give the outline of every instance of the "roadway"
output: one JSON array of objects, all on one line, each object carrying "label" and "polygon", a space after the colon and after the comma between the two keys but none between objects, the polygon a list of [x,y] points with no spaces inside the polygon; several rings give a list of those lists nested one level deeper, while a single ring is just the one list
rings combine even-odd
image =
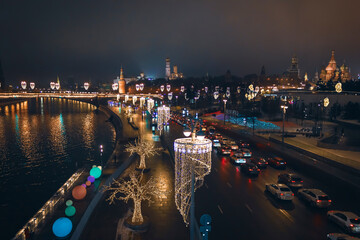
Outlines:
[{"label": "roadway", "polygon": [[[303,168],[295,168],[288,166],[286,170],[280,170],[269,167],[261,172],[258,177],[249,177],[240,171],[240,167],[232,164],[229,158],[218,155],[213,151],[211,173],[205,177],[205,184],[196,193],[196,216],[199,221],[201,215],[207,213],[213,218],[212,227],[209,239],[315,239],[325,239],[327,233],[334,232],[343,232],[337,226],[327,220],[326,209],[316,209],[299,200],[295,190],[295,199],[291,202],[281,202],[265,191],[265,183],[277,183],[277,177],[279,173],[288,171],[299,174],[304,180],[304,187],[319,188],[329,195],[333,202],[331,209],[352,211],[359,214],[360,193],[331,177],[307,171]],[[176,138],[183,137],[182,126],[172,122],[169,127],[164,133],[164,139],[171,148]],[[269,152],[263,151],[260,145],[250,147],[254,156],[270,156]]]}]

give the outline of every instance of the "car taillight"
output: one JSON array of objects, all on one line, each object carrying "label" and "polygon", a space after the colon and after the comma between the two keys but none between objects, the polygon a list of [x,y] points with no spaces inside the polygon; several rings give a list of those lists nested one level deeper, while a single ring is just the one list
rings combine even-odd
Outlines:
[{"label": "car taillight", "polygon": [[280,195],[283,196],[285,194],[281,193]]},{"label": "car taillight", "polygon": [[295,183],[295,181],[293,180],[290,182]]},{"label": "car taillight", "polygon": [[328,202],[332,202],[332,200],[328,200]]},{"label": "car taillight", "polygon": [[292,196],[294,196],[294,193],[292,193]]},{"label": "car taillight", "polygon": [[279,165],[279,162],[276,162],[277,165]]},{"label": "car taillight", "polygon": [[257,171],[260,171],[260,169],[257,169]]},{"label": "car taillight", "polygon": [[286,164],[286,162],[283,163]]},{"label": "car taillight", "polygon": [[320,203],[320,200],[315,201],[318,203]]},{"label": "car taillight", "polygon": [[303,180],[300,181],[303,182]]},{"label": "car taillight", "polygon": [[249,171],[253,171],[253,169],[249,169]]},{"label": "car taillight", "polygon": [[355,226],[352,224],[350,224],[351,229],[353,227]]}]

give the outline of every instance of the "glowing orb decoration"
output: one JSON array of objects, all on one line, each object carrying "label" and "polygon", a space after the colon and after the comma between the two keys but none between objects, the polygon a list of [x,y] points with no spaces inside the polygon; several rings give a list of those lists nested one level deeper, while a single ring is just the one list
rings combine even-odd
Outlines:
[{"label": "glowing orb decoration", "polygon": [[33,82],[30,83],[30,88],[33,90],[35,87],[35,83]]},{"label": "glowing orb decoration", "polygon": [[168,92],[170,91],[171,87],[171,85],[169,84],[167,84],[166,88]]},{"label": "glowing orb decoration", "polygon": [[50,82],[50,86],[51,90],[54,90],[55,88],[55,82]]},{"label": "glowing orb decoration", "polygon": [[201,187],[204,181],[204,177],[210,173],[211,169],[212,142],[208,139],[203,139],[181,138],[175,140],[174,144],[175,160],[175,201],[177,208],[182,216],[185,223],[189,224],[189,215],[191,195],[191,185],[192,171],[194,172],[195,184],[194,182],[195,190]]},{"label": "glowing orb decoration", "polygon": [[237,93],[241,94],[240,93],[241,91],[241,87],[239,85],[237,88]]},{"label": "glowing orb decoration", "polygon": [[85,189],[86,188],[86,184],[81,184],[81,187],[82,185]]},{"label": "glowing orb decoration", "polygon": [[60,84],[59,83],[55,83],[55,87],[57,91],[58,90],[60,89]]},{"label": "glowing orb decoration", "polygon": [[118,85],[119,87],[118,83],[113,83],[112,86],[113,91],[119,90],[118,89]]},{"label": "glowing orb decoration", "polygon": [[75,215],[76,211],[75,207],[73,206],[68,206],[65,210],[65,214],[67,217],[71,217]]},{"label": "glowing orb decoration", "polygon": [[136,91],[139,91],[140,87],[139,84],[137,84],[135,85]]},{"label": "glowing orb decoration", "polygon": [[342,85],[339,81],[335,86],[335,89],[337,93],[341,93],[342,91]]},{"label": "glowing orb decoration", "polygon": [[140,100],[140,108],[144,107],[145,102],[145,98],[143,97],[141,97]]},{"label": "glowing orb decoration", "polygon": [[102,172],[100,168],[96,167],[93,167],[90,171],[90,175],[92,176],[96,179],[97,179],[101,176],[101,172]]},{"label": "glowing orb decoration", "polygon": [[72,206],[73,205],[73,201],[71,200],[67,200],[66,202],[66,206]]},{"label": "glowing orb decoration", "polygon": [[252,84],[251,85],[250,84],[248,88],[250,91],[254,91],[254,88]]},{"label": "glowing orb decoration", "polygon": [[95,180],[94,176],[88,176],[87,181],[90,181],[92,184]]},{"label": "glowing orb decoration", "polygon": [[218,99],[219,96],[219,92],[215,91],[213,94],[215,100]]},{"label": "glowing orb decoration", "polygon": [[205,87],[204,90],[207,94],[208,91],[208,87]]},{"label": "glowing orb decoration", "polygon": [[325,99],[324,97],[323,104],[324,102],[324,107],[328,107],[328,106],[330,102],[328,97],[326,97]]},{"label": "glowing orb decoration", "polygon": [[183,86],[181,86],[180,91],[183,92],[185,91],[185,87]]},{"label": "glowing orb decoration", "polygon": [[89,89],[90,84],[87,82],[85,82],[84,85],[84,89],[87,90]]},{"label": "glowing orb decoration", "polygon": [[26,81],[21,81],[21,87],[25,90],[27,85]]},{"label": "glowing orb decoration", "polygon": [[72,224],[71,220],[65,217],[63,217],[58,219],[53,223],[52,230],[53,232],[56,237],[63,238],[67,236],[71,233],[73,225]]},{"label": "glowing orb decoration", "polygon": [[91,186],[91,182],[90,181],[86,181],[85,184],[87,187]]},{"label": "glowing orb decoration", "polygon": [[74,199],[79,200],[83,200],[81,199],[85,198],[86,194],[87,194],[86,187],[82,186],[83,185],[79,185],[75,187],[74,187],[72,191],[72,195]]},{"label": "glowing orb decoration", "polygon": [[161,92],[163,92],[165,88],[164,85],[161,85],[160,88]]},{"label": "glowing orb decoration", "polygon": [[141,83],[140,86],[140,91],[143,91],[144,87],[144,83]]},{"label": "glowing orb decoration", "polygon": [[166,125],[170,119],[170,108],[165,106],[161,106],[163,107],[158,107],[158,122],[157,127],[158,125],[158,130],[163,130],[165,124]]},{"label": "glowing orb decoration", "polygon": [[151,111],[154,106],[154,100],[152,99],[148,99],[147,102],[147,109],[150,114],[151,112]]},{"label": "glowing orb decoration", "polygon": [[173,93],[171,92],[169,93],[168,94],[168,99],[171,101],[173,97]]}]

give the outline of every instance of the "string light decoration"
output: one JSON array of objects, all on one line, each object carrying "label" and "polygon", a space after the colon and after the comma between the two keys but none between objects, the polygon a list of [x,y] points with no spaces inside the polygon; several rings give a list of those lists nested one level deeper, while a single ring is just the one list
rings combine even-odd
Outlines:
[{"label": "string light decoration", "polygon": [[163,92],[165,88],[164,85],[161,85],[160,88],[161,92]]},{"label": "string light decoration", "polygon": [[183,92],[185,91],[185,87],[183,86],[181,86],[180,91]]},{"label": "string light decoration", "polygon": [[133,96],[132,101],[133,101],[133,105],[135,105],[137,100],[137,96]]},{"label": "string light decoration", "polygon": [[[87,82],[85,82],[84,85],[84,89],[87,90],[89,89],[90,84]],[[54,86],[55,88],[55,84],[54,82]],[[53,87],[52,89],[54,89]]]},{"label": "string light decoration", "polygon": [[339,81],[335,86],[335,89],[337,93],[341,93],[342,91],[342,85]]},{"label": "string light decoration", "polygon": [[325,97],[323,101],[324,107],[328,107],[328,106],[330,102],[328,97],[326,97],[326,99]]},{"label": "string light decoration", "polygon": [[124,98],[125,103],[129,100],[129,96],[127,95],[125,95],[125,100]]},{"label": "string light decoration", "polygon": [[162,148],[155,148],[155,146],[153,142],[149,142],[144,140],[140,138],[141,139],[136,140],[135,143],[136,144],[128,143],[125,147],[125,151],[130,153],[130,155],[134,154],[135,153],[139,155],[140,157],[140,162],[138,168],[143,170],[146,169],[146,157],[154,156],[154,155],[158,154],[161,149],[162,151]]},{"label": "string light decoration", "polygon": [[189,223],[189,215],[191,195],[191,175],[193,169],[194,171],[194,189],[195,191],[203,185],[204,177],[210,173],[211,169],[211,162],[212,144],[209,139],[187,138],[180,138],[175,140],[174,144],[175,158],[175,201],[177,208],[182,216],[185,223],[187,226]]},{"label": "string light decoration", "polygon": [[254,89],[253,84],[250,84],[248,88],[250,91],[254,91]]},{"label": "string light decoration", "polygon": [[113,91],[119,90],[118,89],[118,83],[113,83],[112,86]]},{"label": "string light decoration", "polygon": [[[55,88],[55,82],[50,82],[50,86],[51,90],[54,90]],[[84,87],[85,89],[85,85],[84,83]]]},{"label": "string light decoration", "polygon": [[164,125],[166,125],[170,119],[170,108],[165,106],[161,106],[163,107],[158,107],[157,112],[158,110],[158,125],[157,123],[158,130],[162,131],[164,127]]},{"label": "string light decoration", "polygon": [[168,94],[168,99],[171,101],[173,97],[173,93],[171,92],[169,93]]},{"label": "string light decoration", "polygon": [[237,88],[237,92],[239,95],[241,91],[241,87],[239,85]]},{"label": "string light decoration", "polygon": [[130,106],[126,109],[125,114],[126,118],[130,121],[128,122],[132,122],[132,118],[133,114],[132,109]]},{"label": "string light decoration", "polygon": [[30,88],[33,90],[35,87],[35,83],[34,82],[30,82]]},{"label": "string light decoration", "polygon": [[215,101],[219,96],[219,92],[215,91],[213,94]]},{"label": "string light decoration", "polygon": [[120,179],[122,180],[114,180],[110,186],[104,186],[103,191],[111,191],[110,196],[106,200],[110,203],[108,204],[113,204],[117,200],[122,200],[126,203],[131,199],[134,205],[134,211],[132,216],[131,223],[135,225],[139,225],[143,223],[144,219],[142,214],[141,203],[144,201],[148,201],[149,204],[153,202],[152,198],[161,195],[158,186],[157,188],[158,183],[152,177],[146,182],[142,184],[143,173],[137,175],[134,171],[130,173],[130,179],[128,180]]},{"label": "string light decoration", "polygon": [[209,92],[208,91],[208,89],[207,85],[204,89],[205,93]]},{"label": "string light decoration", "polygon": [[140,85],[138,84],[134,85],[136,86],[136,91],[139,91],[140,87]]},{"label": "string light decoration", "polygon": [[143,97],[141,97],[140,100],[140,108],[142,108],[144,106],[145,102],[145,98]]},{"label": "string light decoration", "polygon": [[151,112],[151,111],[154,106],[154,100],[152,99],[148,99],[147,102],[147,109],[150,114]]},{"label": "string light decoration", "polygon": [[169,84],[167,84],[166,88],[168,92],[171,90],[171,85]]},{"label": "string light decoration", "polygon": [[55,87],[57,91],[58,90],[60,89],[60,85],[57,81],[57,83],[55,83]]},{"label": "string light decoration", "polygon": [[144,83],[142,83],[138,86],[140,86],[140,91],[143,91],[144,87]]}]

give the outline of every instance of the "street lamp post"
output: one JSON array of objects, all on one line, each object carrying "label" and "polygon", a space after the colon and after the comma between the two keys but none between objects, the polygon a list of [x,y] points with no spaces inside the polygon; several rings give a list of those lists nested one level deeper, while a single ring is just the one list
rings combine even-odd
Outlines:
[{"label": "street lamp post", "polygon": [[[195,190],[202,185],[204,176],[210,173],[211,167],[211,155],[212,145],[210,139],[205,139],[205,135],[200,128],[200,130],[196,136],[196,126],[199,120],[196,117],[195,122],[191,121],[191,129],[186,125],[184,128],[183,133],[187,138],[176,139],[174,143],[175,157],[175,202],[177,207],[185,222],[190,224],[190,239],[195,240]],[[189,216],[189,211],[190,213],[190,219]]]},{"label": "street lamp post", "polygon": [[101,166],[103,169],[103,156],[102,158],[103,154],[103,145],[100,145],[100,156]]},{"label": "street lamp post", "polygon": [[226,123],[225,121],[226,117],[226,105],[227,99],[223,99],[224,105],[224,126]]},{"label": "street lamp post", "polygon": [[281,105],[281,107],[283,111],[283,121],[282,136],[282,142],[284,145],[284,133],[285,123],[284,125],[285,121],[286,108],[287,110],[288,106],[287,106],[284,104],[285,105]]}]

